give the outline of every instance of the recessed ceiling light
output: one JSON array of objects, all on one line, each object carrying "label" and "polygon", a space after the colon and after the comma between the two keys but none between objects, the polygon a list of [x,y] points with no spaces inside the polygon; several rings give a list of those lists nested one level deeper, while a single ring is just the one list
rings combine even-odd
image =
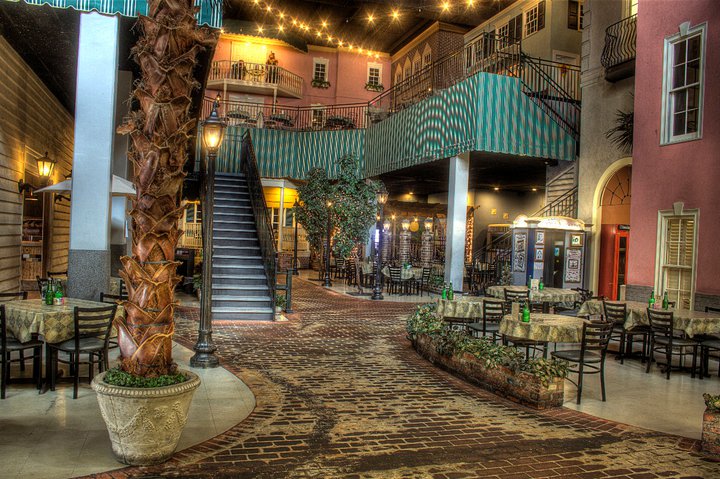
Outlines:
[{"label": "recessed ceiling light", "polygon": [[498,191],[501,189],[498,187],[494,187],[494,189],[493,187],[494,191]]}]

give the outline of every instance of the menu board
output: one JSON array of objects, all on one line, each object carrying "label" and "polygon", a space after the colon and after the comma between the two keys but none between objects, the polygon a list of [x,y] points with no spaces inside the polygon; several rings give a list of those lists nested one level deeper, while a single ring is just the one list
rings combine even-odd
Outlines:
[{"label": "menu board", "polygon": [[568,248],[566,251],[566,257],[565,276],[564,281],[567,283],[581,283],[582,249],[578,248]]},{"label": "menu board", "polygon": [[516,233],[513,237],[513,271],[516,272],[521,272],[521,273],[526,271],[526,259],[527,233]]}]

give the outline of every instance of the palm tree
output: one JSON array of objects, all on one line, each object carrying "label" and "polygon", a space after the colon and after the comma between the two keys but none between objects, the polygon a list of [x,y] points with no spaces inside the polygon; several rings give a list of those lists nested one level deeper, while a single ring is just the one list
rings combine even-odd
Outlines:
[{"label": "palm tree", "polygon": [[171,340],[174,329],[174,288],[180,279],[176,273],[175,249],[180,235],[177,222],[184,210],[182,203],[183,167],[186,160],[186,153],[196,121],[190,116],[191,92],[198,86],[193,74],[199,52],[215,44],[218,37],[206,28],[199,28],[194,17],[194,0],[148,0],[148,16],[141,16],[138,21],[142,34],[131,52],[141,69],[141,76],[133,95],[140,106],[117,131],[131,136],[129,159],[134,167],[134,184],[137,192],[131,211],[133,236],[132,257],[122,257],[123,268],[120,272],[128,287],[128,300],[124,303],[126,318],[117,323],[122,370],[135,375],[149,377],[174,373],[176,369],[171,353]]}]

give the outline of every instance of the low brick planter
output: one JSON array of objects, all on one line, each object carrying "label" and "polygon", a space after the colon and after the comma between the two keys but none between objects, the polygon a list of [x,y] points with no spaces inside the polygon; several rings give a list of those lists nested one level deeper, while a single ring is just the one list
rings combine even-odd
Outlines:
[{"label": "low brick planter", "polygon": [[450,372],[495,394],[537,409],[548,409],[562,406],[564,398],[564,378],[555,378],[548,386],[544,386],[538,378],[526,372],[521,371],[515,372],[503,366],[491,369],[486,368],[481,360],[468,353],[448,357],[437,353],[434,341],[428,335],[419,335],[413,343],[414,348],[424,358]]},{"label": "low brick planter", "polygon": [[703,417],[702,436],[702,451],[710,456],[720,459],[720,413],[709,409],[705,410]]}]

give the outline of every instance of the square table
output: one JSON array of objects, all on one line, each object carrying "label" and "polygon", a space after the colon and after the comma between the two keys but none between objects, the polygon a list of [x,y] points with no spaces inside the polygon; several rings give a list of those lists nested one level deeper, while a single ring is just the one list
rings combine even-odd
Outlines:
[{"label": "square table", "polygon": [[471,296],[462,296],[452,300],[442,299],[437,299],[437,314],[442,317],[476,319],[481,320],[483,316],[483,309],[485,300],[498,301],[498,298]]},{"label": "square table", "polygon": [[[683,331],[690,339],[695,335],[714,334],[720,333],[720,316],[716,313],[709,313],[670,308],[668,311],[673,311],[674,325],[675,330]],[[623,327],[628,331],[638,325],[649,325],[649,321],[647,313],[648,303],[635,301],[608,301],[609,303],[618,304],[625,304],[627,309],[627,317]],[[590,300],[583,303],[577,315],[591,315],[604,314],[603,306],[603,302],[598,300]]]},{"label": "square table", "polygon": [[[74,337],[74,307],[89,308],[108,307],[109,303],[100,302],[71,298],[65,298],[65,305],[46,305],[42,299],[18,300],[5,303],[7,328],[19,342],[28,342],[35,333],[46,343],[46,381],[50,379],[51,367],[49,359],[49,344],[60,343]],[[116,318],[124,314],[123,306],[118,305]]]},{"label": "square table", "polygon": [[[530,300],[536,302],[560,304],[569,308],[573,308],[575,303],[581,300],[581,294],[576,290],[546,287],[542,290],[530,292],[529,296]],[[487,294],[503,300],[505,299],[505,290],[523,293],[530,291],[527,286],[491,286],[486,289]]]},{"label": "square table", "polygon": [[501,320],[499,332],[503,335],[518,338],[541,342],[551,343],[580,343],[582,339],[583,324],[587,321],[581,318],[562,315],[541,313],[530,313],[530,322],[523,322],[519,318],[512,315],[507,315]]}]

